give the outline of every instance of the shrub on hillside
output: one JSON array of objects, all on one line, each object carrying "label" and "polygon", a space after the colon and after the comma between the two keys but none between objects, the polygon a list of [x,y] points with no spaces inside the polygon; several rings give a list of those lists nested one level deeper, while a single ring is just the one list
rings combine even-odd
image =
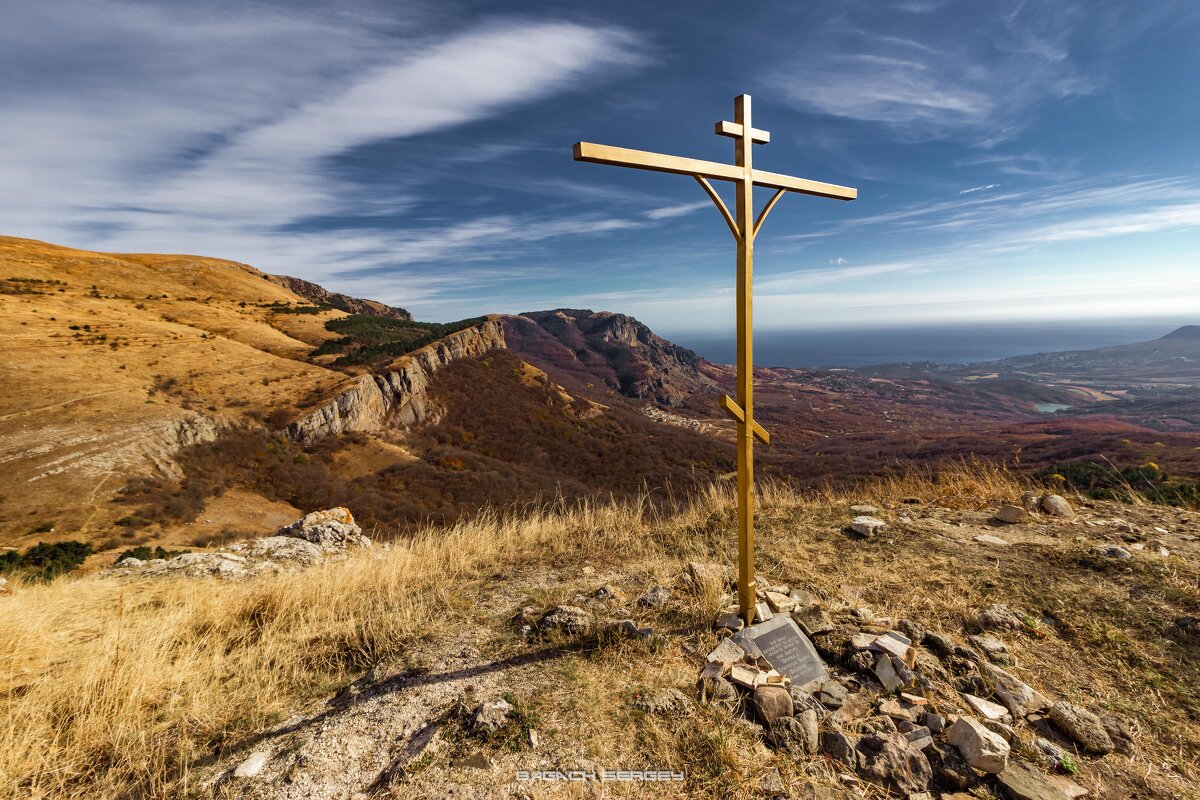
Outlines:
[{"label": "shrub on hillside", "polygon": [[35,579],[49,580],[78,568],[93,551],[90,545],[77,541],[65,541],[54,543],[40,542],[22,553],[15,551],[8,551],[0,555],[0,573],[10,573],[25,572]]},{"label": "shrub on hillside", "polygon": [[143,545],[126,550],[119,555],[114,563],[118,563],[127,558],[133,558],[144,561],[156,559],[169,559],[190,552],[183,550],[167,550],[161,546],[157,546],[152,549],[148,546]]}]

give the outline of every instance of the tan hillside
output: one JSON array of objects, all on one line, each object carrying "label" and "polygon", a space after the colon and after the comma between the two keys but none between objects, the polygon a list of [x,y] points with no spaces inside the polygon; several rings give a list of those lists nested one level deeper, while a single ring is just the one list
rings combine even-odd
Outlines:
[{"label": "tan hillside", "polygon": [[[812,636],[845,697],[822,684],[819,752],[772,741],[748,705],[697,702],[696,679],[706,654],[719,643],[712,621],[732,598],[728,569],[736,557],[734,497],[721,489],[696,496],[674,514],[657,515],[643,502],[486,517],[277,576],[234,579],[152,577],[135,569],[14,587],[0,602],[0,710],[0,796],[32,798],[155,797],[243,798],[618,797],[822,798],[835,800],[894,798],[877,781],[912,779],[894,764],[847,766],[825,748],[841,734],[858,743],[896,741],[906,702],[885,691],[851,642],[897,627],[914,636],[921,718],[977,717],[966,696],[999,703],[998,665],[1049,703],[1066,703],[1104,719],[1107,754],[1090,753],[1041,711],[999,724],[1014,776],[1046,786],[1064,780],[1099,799],[1200,797],[1200,700],[1197,696],[1200,594],[1195,516],[1165,507],[1075,500],[1077,517],[1044,514],[1004,527],[990,521],[997,507],[1029,488],[1024,479],[976,463],[944,470],[936,481],[918,474],[864,486],[852,494],[799,494],[773,486],[762,487],[758,564],[763,585],[788,586],[808,625],[829,630]],[[1073,793],[1012,794],[997,777],[958,766],[934,773],[926,799],[1065,798]],[[596,771],[606,769],[663,770],[683,777],[657,785],[520,783],[516,771]],[[888,529],[866,540],[847,533],[852,503],[873,502]],[[503,697],[511,707],[489,734],[474,711]],[[945,751],[949,734],[934,733],[924,752]],[[961,779],[971,794],[946,788]]]},{"label": "tan hillside", "polygon": [[335,309],[311,315],[271,313],[269,304],[308,305],[307,301],[249,266],[228,261],[180,255],[107,254],[82,251],[25,239],[0,237],[0,460],[7,479],[0,498],[0,540],[11,547],[36,539],[87,538],[125,512],[107,502],[129,475],[171,469],[170,455],[179,445],[213,438],[217,431],[252,414],[288,413],[331,392],[346,376],[303,361],[314,345],[333,335],[322,328],[323,320],[344,315]]}]

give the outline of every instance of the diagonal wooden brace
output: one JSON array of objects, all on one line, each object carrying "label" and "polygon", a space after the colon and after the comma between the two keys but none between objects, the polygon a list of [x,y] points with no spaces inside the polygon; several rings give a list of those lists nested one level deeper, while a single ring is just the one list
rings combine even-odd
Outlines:
[{"label": "diagonal wooden brace", "polygon": [[[719,401],[720,406],[734,419],[740,423],[745,424],[746,420],[744,411],[732,398],[726,395],[722,395]],[[758,424],[756,420],[750,420],[750,426],[752,434],[764,444],[770,444],[770,434]]]}]

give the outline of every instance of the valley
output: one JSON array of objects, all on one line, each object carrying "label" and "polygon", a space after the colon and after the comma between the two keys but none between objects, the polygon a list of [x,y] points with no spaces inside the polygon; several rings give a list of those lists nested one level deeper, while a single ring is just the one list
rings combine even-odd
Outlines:
[{"label": "valley", "polygon": [[[4,354],[0,400],[0,461],[9,479],[0,495],[0,546],[22,549],[37,541],[83,540],[96,547],[95,565],[134,545],[203,548],[209,543],[264,533],[282,516],[355,498],[356,512],[380,539],[496,509],[650,492],[661,503],[713,482],[728,481],[734,469],[734,425],[715,405],[719,394],[734,394],[734,369],[706,361],[623,314],[568,309],[482,316],[453,323],[418,323],[407,311],[232,262],[198,257],[91,253],[28,240],[0,238],[0,318]],[[1112,465],[1112,478],[1152,462],[1156,471],[1135,489],[1172,489],[1162,497],[1188,497],[1200,473],[1200,405],[1195,396],[1200,337],[1185,327],[1158,341],[1089,351],[1042,354],[974,365],[899,364],[857,369],[761,369],[756,371],[758,419],[772,432],[772,446],[756,449],[761,477],[810,488],[856,481],[913,465],[934,471],[947,463],[981,458],[1046,476],[1060,465],[1081,462]]]}]

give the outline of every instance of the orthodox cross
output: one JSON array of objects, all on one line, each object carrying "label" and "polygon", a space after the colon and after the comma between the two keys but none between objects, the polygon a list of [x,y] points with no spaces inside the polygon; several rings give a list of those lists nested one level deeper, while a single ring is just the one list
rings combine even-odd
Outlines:
[{"label": "orthodox cross", "polygon": [[[737,400],[723,395],[718,403],[737,423],[739,551],[739,613],[748,625],[755,621],[754,546],[753,438],[769,445],[770,436],[755,419],[753,409],[752,314],[752,274],[754,241],[765,219],[785,191],[843,200],[854,200],[857,196],[856,189],[763,171],[752,167],[752,145],[770,143],[770,132],[753,128],[751,122],[751,97],[741,94],[735,100],[734,122],[722,121],[715,125],[716,134],[733,138],[735,143],[735,165],[727,164],[583,142],[574,144],[574,160],[693,176],[712,200],[728,225],[737,246]],[[736,185],[736,215],[731,213],[708,179],[730,181]],[[770,187],[776,191],[753,221],[753,186]]]}]

